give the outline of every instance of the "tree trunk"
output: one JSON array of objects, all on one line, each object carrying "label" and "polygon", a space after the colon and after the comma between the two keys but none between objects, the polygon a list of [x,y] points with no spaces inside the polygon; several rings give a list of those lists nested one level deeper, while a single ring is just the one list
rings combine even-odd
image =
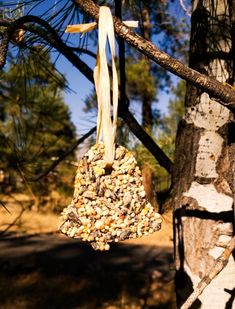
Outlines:
[{"label": "tree trunk", "polygon": [[[235,168],[235,125],[233,121],[233,116],[226,107],[224,107],[204,93],[189,84],[187,88],[186,101],[186,113],[179,126],[176,143],[175,170],[173,182],[175,238],[175,251],[176,273],[175,281],[178,306],[182,305],[203,277],[207,275],[213,265],[233,236],[234,212],[233,198],[235,194],[235,182],[234,178]],[[193,9],[190,54],[190,66],[195,69],[220,81],[234,85],[234,62],[232,52],[232,40],[231,11],[226,0],[222,1],[206,0],[194,0],[192,4]],[[223,270],[202,293],[192,308],[235,308],[234,296],[235,292],[235,268],[234,257],[230,256],[229,262]]]},{"label": "tree trunk", "polygon": [[[150,164],[145,164],[142,170],[143,182],[145,188],[146,194],[147,197],[150,203],[157,209],[159,208],[158,205],[156,197],[154,193],[155,191],[155,187],[153,181],[153,175],[154,177],[153,169],[148,165]],[[152,134],[153,125],[153,121],[152,104],[153,98],[150,98],[147,93],[147,96],[144,92],[142,95],[142,125],[145,131],[150,135]],[[150,14],[149,10],[150,9],[145,6],[142,10],[141,12],[141,16],[143,25],[143,30],[142,34],[144,38],[150,41],[151,24],[150,19]],[[150,59],[146,58],[148,57],[142,56],[145,57],[148,69],[151,70],[151,64]]]},{"label": "tree trunk", "polygon": [[142,170],[143,183],[145,190],[146,196],[148,200],[152,205],[155,209],[159,210],[159,206],[155,195],[155,189],[153,181],[153,175],[154,177],[153,170],[149,165],[145,165]]},{"label": "tree trunk", "polygon": [[[143,119],[142,124],[145,131],[151,135],[152,133],[153,122],[152,105],[153,98],[151,98],[143,92],[142,97],[142,113]],[[149,8],[145,7],[144,7],[141,12],[141,16],[143,25],[143,36],[146,40],[150,41],[150,37],[151,27],[150,17]],[[147,66],[150,73],[151,68],[151,64],[150,59],[146,58],[148,57],[143,56],[146,60]]]}]

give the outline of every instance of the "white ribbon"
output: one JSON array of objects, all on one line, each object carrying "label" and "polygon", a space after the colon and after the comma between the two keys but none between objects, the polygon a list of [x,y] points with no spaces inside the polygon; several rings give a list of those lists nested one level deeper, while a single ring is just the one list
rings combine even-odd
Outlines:
[{"label": "white ribbon", "polygon": [[[97,133],[97,142],[103,141],[105,148],[105,154],[104,159],[107,166],[112,166],[115,150],[115,139],[117,124],[118,95],[118,81],[115,63],[115,40],[113,23],[113,19],[109,7],[102,6],[99,13],[98,34],[98,45],[97,60],[94,72],[94,77],[98,103]],[[111,105],[110,94],[110,80],[108,67],[106,53],[106,48],[107,40],[110,46],[112,69],[112,84],[113,122],[110,116],[110,109]]]},{"label": "white ribbon", "polygon": [[[118,81],[117,72],[115,64],[115,38],[112,13],[109,8],[105,6],[101,6],[99,11],[98,34],[98,47],[96,63],[94,70],[94,78],[98,104],[97,129],[97,137],[96,142],[98,143],[103,142],[105,149],[104,159],[107,167],[111,167],[114,159],[115,151],[115,140],[117,125],[118,101]],[[69,25],[66,30],[66,32],[80,32],[84,33],[88,31],[93,30],[98,23],[94,22],[89,24],[73,25]],[[106,47],[108,41],[111,53],[112,73],[112,102],[113,104],[112,113],[113,121],[111,117],[110,80],[106,52]],[[125,24],[130,27],[138,27],[138,22],[134,21],[126,21]]]}]

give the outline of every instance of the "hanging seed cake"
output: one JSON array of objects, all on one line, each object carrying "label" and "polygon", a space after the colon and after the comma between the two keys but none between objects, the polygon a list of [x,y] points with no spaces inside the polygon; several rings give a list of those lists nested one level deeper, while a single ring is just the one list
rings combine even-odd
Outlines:
[{"label": "hanging seed cake", "polygon": [[110,250],[109,242],[117,242],[131,238],[135,238],[152,233],[160,229],[162,220],[161,217],[147,200],[145,194],[140,170],[132,153],[122,146],[116,146],[115,154],[115,158],[111,169],[105,169],[104,152],[104,148],[103,144],[96,144],[87,152],[80,162],[76,174],[74,195],[71,203],[68,207],[64,209],[61,215],[61,224],[60,228],[61,232],[71,237],[90,242],[92,246],[95,250]]}]

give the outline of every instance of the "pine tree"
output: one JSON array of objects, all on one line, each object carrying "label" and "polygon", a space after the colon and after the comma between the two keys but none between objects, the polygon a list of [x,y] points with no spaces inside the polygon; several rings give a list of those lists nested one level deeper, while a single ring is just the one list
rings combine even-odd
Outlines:
[{"label": "pine tree", "polygon": [[[75,129],[70,119],[70,114],[68,108],[65,104],[63,98],[63,92],[65,85],[65,80],[56,70],[50,60],[49,54],[44,51],[42,47],[38,47],[36,51],[26,52],[16,61],[12,59],[7,71],[1,73],[0,92],[1,120],[0,121],[0,133],[2,141],[0,151],[0,169],[4,170],[6,174],[11,175],[18,171],[24,179],[28,179],[42,173],[60,153],[66,151],[75,138]],[[40,182],[32,183],[35,192],[39,190],[38,194],[46,195],[48,191],[47,179]]]}]

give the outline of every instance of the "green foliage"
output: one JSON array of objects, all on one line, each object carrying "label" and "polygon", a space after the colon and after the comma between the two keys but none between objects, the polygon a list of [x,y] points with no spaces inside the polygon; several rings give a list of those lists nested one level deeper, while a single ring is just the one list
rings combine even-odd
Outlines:
[{"label": "green foliage", "polygon": [[[138,143],[134,148],[133,150],[135,153],[136,158],[138,163],[141,168],[148,166],[153,172],[153,177],[152,181],[154,185],[154,188],[156,192],[160,192],[166,190],[170,185],[170,177],[169,175],[164,168],[161,167],[153,156],[143,145]],[[159,142],[156,140],[155,138],[156,142]]]},{"label": "green foliage", "polygon": [[130,99],[134,100],[138,100],[142,101],[143,100],[143,96],[147,97],[149,100],[154,101],[156,97],[156,89],[154,77],[150,74],[149,67],[149,62],[146,58],[138,59],[136,62],[135,59],[129,57],[127,60],[126,67],[127,88],[127,92]]},{"label": "green foliage", "polygon": [[173,97],[169,100],[168,109],[168,114],[161,119],[161,129],[157,139],[159,144],[169,157],[174,161],[175,140],[178,124],[182,117],[184,113],[184,103],[186,87],[186,84],[184,80],[181,80],[176,86],[172,88],[172,93]]},{"label": "green foliage", "polygon": [[[177,131],[178,124],[182,117],[184,113],[185,82],[182,79],[176,86],[172,88],[172,92],[173,96],[169,101],[168,106],[168,113],[166,116],[162,117],[160,121],[161,125],[156,127],[156,132],[153,137],[156,142],[167,155],[169,157],[174,160],[175,143],[175,139]],[[155,187],[156,191],[164,191],[169,187],[170,183],[170,178],[167,172],[157,163],[155,159],[142,144],[137,144],[134,148],[138,162],[142,166],[149,166],[154,172],[154,179]]]},{"label": "green foliage", "polygon": [[[51,164],[53,159],[57,157],[69,147],[75,140],[75,129],[70,120],[70,114],[68,108],[64,103],[63,98],[63,90],[65,86],[65,80],[55,69],[50,60],[49,54],[40,47],[35,51],[24,52],[24,56],[19,58],[18,62],[11,60],[8,71],[1,73],[0,92],[1,119],[0,122],[0,133],[2,142],[0,148],[0,168],[9,174],[15,173],[17,170],[23,178],[26,179],[41,173]],[[49,179],[44,179],[40,182],[33,182],[32,187],[35,194],[47,194],[49,189],[48,184]],[[66,168],[59,167],[60,172]],[[70,159],[74,159],[73,154]],[[17,185],[18,190],[20,185]]]}]

